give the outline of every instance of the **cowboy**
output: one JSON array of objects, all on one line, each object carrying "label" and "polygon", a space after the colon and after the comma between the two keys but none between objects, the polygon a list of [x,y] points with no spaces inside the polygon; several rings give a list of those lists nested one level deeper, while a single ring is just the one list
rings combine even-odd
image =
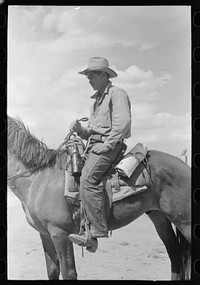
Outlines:
[{"label": "cowboy", "polygon": [[[91,98],[94,99],[94,102],[89,122],[87,128],[83,127],[78,120],[72,122],[70,126],[70,130],[76,132],[82,139],[86,139],[90,138],[89,150],[87,154],[87,158],[83,169],[80,181],[80,196],[87,218],[90,223],[91,242],[97,242],[97,238],[108,237],[108,231],[105,207],[104,187],[101,180],[104,175],[118,156],[121,155],[123,147],[123,139],[131,137],[131,105],[129,97],[125,91],[113,85],[110,79],[118,76],[116,72],[110,68],[107,59],[100,57],[93,57],[89,59],[88,68],[83,71],[79,72],[79,74],[86,75],[92,87],[96,92]],[[88,236],[85,231],[84,233],[78,235],[74,234],[69,235],[69,239],[76,244],[84,246],[88,245]]]}]

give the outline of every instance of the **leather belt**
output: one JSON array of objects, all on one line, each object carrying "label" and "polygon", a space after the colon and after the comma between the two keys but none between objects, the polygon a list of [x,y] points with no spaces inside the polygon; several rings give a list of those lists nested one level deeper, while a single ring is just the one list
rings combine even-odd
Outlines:
[{"label": "leather belt", "polygon": [[[104,142],[108,136],[101,135],[97,134],[93,134],[95,135],[91,135],[90,138],[90,142],[95,142],[93,143],[98,142]],[[122,139],[115,144],[118,145],[121,143],[123,143],[124,139]]]}]

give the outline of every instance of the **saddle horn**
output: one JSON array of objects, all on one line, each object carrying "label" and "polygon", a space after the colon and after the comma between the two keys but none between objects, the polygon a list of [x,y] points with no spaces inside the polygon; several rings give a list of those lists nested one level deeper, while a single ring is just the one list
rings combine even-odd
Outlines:
[{"label": "saddle horn", "polygon": [[77,120],[80,121],[84,121],[84,122],[89,120],[89,118],[88,117],[84,117],[82,118]]}]

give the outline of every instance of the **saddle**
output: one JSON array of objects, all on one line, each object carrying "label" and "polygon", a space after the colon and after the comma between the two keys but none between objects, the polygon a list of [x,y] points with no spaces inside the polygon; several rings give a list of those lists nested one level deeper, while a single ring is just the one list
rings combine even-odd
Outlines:
[{"label": "saddle", "polygon": [[[123,156],[117,159],[111,167],[109,171],[105,175],[102,179],[100,183],[103,183],[105,190],[106,212],[107,219],[108,221],[113,201],[116,202],[129,196],[138,194],[147,190],[149,183],[149,175],[145,164],[143,159],[139,161],[137,166],[130,177],[125,177],[121,175],[116,166],[125,158],[124,154]],[[79,193],[80,179],[79,181],[80,176],[72,176],[72,166],[68,165],[67,169],[65,172],[65,190],[64,195],[69,199],[70,203],[79,204]],[[134,156],[138,153],[138,148],[141,152],[141,145],[139,142],[132,150],[131,154]],[[78,141],[72,141],[71,145],[76,144]],[[145,158],[144,154],[142,158]],[[83,152],[83,148],[82,150],[78,149]],[[79,146],[80,148],[80,141]]]}]

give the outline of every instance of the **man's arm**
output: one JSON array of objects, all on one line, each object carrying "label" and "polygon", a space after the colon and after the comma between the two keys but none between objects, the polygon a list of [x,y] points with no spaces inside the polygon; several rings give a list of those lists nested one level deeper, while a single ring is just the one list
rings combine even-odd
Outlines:
[{"label": "man's arm", "polygon": [[110,148],[110,149],[114,149],[116,143],[126,136],[130,133],[131,121],[131,104],[129,99],[128,96],[124,90],[120,89],[117,89],[113,91],[112,98],[112,129],[109,135],[105,141],[104,144]]},{"label": "man's arm", "polygon": [[89,138],[90,134],[90,130],[82,126],[78,119],[74,121],[73,121],[70,126],[70,131],[77,132],[77,135],[81,137],[83,139],[87,140]]},{"label": "man's arm", "polygon": [[90,130],[86,128],[81,126],[81,129],[78,133],[77,131],[77,135],[81,137],[81,138],[86,140],[90,137],[91,133],[90,135]]}]

